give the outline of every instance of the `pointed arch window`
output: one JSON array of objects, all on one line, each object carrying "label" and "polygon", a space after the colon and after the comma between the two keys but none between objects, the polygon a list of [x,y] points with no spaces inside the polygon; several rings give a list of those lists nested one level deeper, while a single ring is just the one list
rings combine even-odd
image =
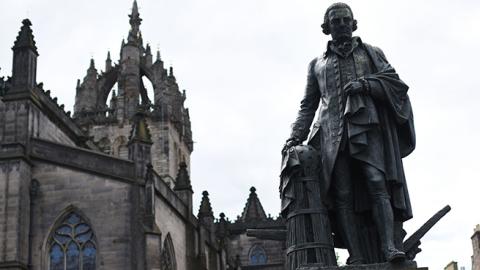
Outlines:
[{"label": "pointed arch window", "polygon": [[267,257],[264,248],[259,245],[254,245],[251,249],[249,255],[249,260],[251,265],[262,265],[267,263]]},{"label": "pointed arch window", "polygon": [[62,221],[54,230],[50,239],[49,238],[48,253],[48,270],[96,270],[96,263],[97,251],[95,237],[90,225],[79,215],[73,212],[65,216]]},{"label": "pointed arch window", "polygon": [[172,240],[170,234],[168,234],[164,240],[163,249],[161,253],[161,269],[164,270],[176,270],[176,264],[175,253]]}]

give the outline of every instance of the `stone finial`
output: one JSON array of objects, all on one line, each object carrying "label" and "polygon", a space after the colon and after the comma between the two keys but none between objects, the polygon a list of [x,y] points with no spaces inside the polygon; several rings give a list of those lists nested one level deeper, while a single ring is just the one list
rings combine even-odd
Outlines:
[{"label": "stone finial", "polygon": [[133,123],[129,140],[130,142],[137,141],[152,144],[152,141],[150,131],[147,124],[145,114],[143,111],[139,110],[134,116],[133,119]]},{"label": "stone finial", "polygon": [[161,57],[160,50],[157,50],[156,61],[161,61]]},{"label": "stone finial", "polygon": [[192,190],[192,188],[189,173],[188,175],[187,165],[185,162],[181,162],[179,168],[174,189],[175,190],[183,190],[187,189]]},{"label": "stone finial", "polygon": [[169,75],[170,77],[174,77],[173,71],[173,67],[171,66],[170,65],[169,71]]},{"label": "stone finial", "polygon": [[199,219],[206,218],[210,218],[213,220],[214,217],[212,209],[209,198],[209,194],[207,191],[203,191],[202,194],[202,200],[201,202],[199,211],[198,216]]},{"label": "stone finial", "polygon": [[29,49],[33,51],[37,56],[39,55],[37,50],[36,43],[34,40],[33,32],[31,28],[32,24],[29,19],[24,19],[22,22],[22,26],[20,31],[19,32],[13,47],[11,48],[15,51],[21,49]]}]

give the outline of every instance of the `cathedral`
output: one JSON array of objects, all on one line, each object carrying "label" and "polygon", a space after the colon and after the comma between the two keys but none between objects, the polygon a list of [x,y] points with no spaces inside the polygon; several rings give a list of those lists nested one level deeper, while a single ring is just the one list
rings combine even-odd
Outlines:
[{"label": "cathedral", "polygon": [[[199,210],[193,208],[190,172],[191,153],[194,149],[189,111],[184,105],[186,93],[180,90],[172,67],[166,68],[158,52],[154,58],[150,45],[144,44],[140,28],[142,20],[135,0],[129,18],[130,29],[127,40],[122,41],[119,60],[113,61],[109,52],[102,71],[92,60],[84,78],[77,83],[73,113],[65,110],[53,93],[36,80],[38,53],[30,21],[25,18],[12,48],[13,54],[12,73],[10,77],[0,79],[0,268],[11,270],[29,269],[38,270],[114,270],[129,269],[196,270],[285,269],[285,241],[265,240],[247,236],[247,229],[285,229],[284,219],[267,216],[253,186],[250,191],[244,210],[233,222],[222,213],[215,217],[209,199],[208,191],[204,191]],[[154,90],[150,97],[147,88]]]}]

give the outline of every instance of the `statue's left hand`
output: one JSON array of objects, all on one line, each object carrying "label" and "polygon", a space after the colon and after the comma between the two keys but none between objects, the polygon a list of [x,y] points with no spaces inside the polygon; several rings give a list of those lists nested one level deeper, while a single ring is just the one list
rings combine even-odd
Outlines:
[{"label": "statue's left hand", "polygon": [[300,140],[294,137],[288,139],[282,149],[282,155],[284,154],[292,147],[300,144],[301,142]]},{"label": "statue's left hand", "polygon": [[360,81],[356,80],[348,83],[344,86],[344,90],[346,95],[354,95],[360,93],[365,92],[365,88],[363,83]]}]

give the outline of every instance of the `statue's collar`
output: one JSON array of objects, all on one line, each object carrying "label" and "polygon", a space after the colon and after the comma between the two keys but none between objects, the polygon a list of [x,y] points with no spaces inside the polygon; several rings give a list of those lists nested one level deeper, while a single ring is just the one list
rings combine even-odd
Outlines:
[{"label": "statue's collar", "polygon": [[[325,58],[331,53],[335,53],[343,57],[347,57],[355,48],[362,44],[362,41],[360,37],[352,37],[352,40],[350,44],[345,44],[338,46],[334,45],[332,41],[329,41],[327,45],[327,49],[324,55],[324,59]],[[348,46],[348,48],[344,48],[343,46]]]}]

